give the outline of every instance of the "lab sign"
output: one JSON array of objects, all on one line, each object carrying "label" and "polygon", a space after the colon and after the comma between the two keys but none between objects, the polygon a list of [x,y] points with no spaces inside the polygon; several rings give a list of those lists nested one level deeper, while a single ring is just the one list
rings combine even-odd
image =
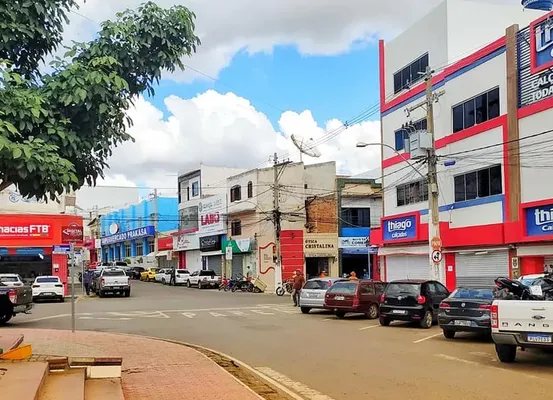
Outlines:
[{"label": "lab sign", "polygon": [[550,205],[526,208],[524,212],[526,229],[526,236],[548,236],[553,235],[553,204]]},{"label": "lab sign", "polygon": [[200,234],[205,234],[210,233],[214,234],[219,233],[224,233],[225,227],[224,215],[226,204],[226,197],[219,195],[202,199],[198,204],[198,210],[200,223],[199,230]]},{"label": "lab sign", "polygon": [[383,221],[383,239],[386,241],[405,240],[412,239],[416,239],[417,233],[417,223],[415,214],[414,215],[404,217],[386,220]]}]

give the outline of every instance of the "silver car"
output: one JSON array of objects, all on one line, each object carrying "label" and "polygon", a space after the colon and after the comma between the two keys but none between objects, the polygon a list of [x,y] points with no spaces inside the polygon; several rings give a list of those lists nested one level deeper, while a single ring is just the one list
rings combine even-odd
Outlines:
[{"label": "silver car", "polygon": [[316,278],[308,280],[303,287],[300,293],[300,306],[302,313],[306,314],[310,312],[311,309],[324,309],[324,303],[326,291],[337,281],[343,280],[343,278],[334,278],[326,277],[324,278]]}]

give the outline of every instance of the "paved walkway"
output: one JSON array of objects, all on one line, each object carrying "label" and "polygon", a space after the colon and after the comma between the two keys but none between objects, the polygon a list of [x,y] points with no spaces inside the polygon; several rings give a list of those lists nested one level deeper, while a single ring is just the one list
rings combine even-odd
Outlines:
[{"label": "paved walkway", "polygon": [[159,340],[107,333],[80,331],[75,332],[45,329],[15,329],[5,330],[10,334],[24,334],[24,342],[32,345],[34,354],[66,356],[111,356],[123,358],[122,375],[122,385],[126,400],[179,400],[183,399],[206,400],[259,400],[260,398],[232,376],[202,354],[188,347]]}]

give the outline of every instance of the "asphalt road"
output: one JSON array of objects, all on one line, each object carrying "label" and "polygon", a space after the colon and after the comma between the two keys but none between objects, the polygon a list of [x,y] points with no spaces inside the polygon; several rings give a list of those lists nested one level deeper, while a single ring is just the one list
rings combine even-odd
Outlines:
[{"label": "asphalt road", "polygon": [[[517,363],[509,365],[497,361],[493,345],[489,340],[467,335],[451,340],[445,340],[437,327],[425,330],[403,324],[381,327],[377,321],[356,317],[339,320],[323,311],[305,315],[292,306],[290,297],[279,298],[273,295],[223,292],[164,286],[152,283],[134,282],[131,298],[79,298],[77,305],[77,329],[128,333],[173,339],[198,344],[223,352],[247,363],[308,399],[327,400],[336,399],[464,399],[545,398],[549,397],[553,370],[553,355],[536,352],[519,352]],[[32,315],[18,315],[6,329],[11,327],[71,329],[70,302],[60,304],[38,304]]]}]

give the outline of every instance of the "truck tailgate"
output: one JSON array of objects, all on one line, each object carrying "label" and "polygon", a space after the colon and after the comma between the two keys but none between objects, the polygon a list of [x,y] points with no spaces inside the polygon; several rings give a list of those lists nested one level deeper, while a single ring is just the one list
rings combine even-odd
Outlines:
[{"label": "truck tailgate", "polygon": [[502,300],[494,300],[492,308],[492,328],[494,332],[514,332],[545,333],[549,334],[550,342],[553,331],[553,302],[547,301],[532,301]]}]

